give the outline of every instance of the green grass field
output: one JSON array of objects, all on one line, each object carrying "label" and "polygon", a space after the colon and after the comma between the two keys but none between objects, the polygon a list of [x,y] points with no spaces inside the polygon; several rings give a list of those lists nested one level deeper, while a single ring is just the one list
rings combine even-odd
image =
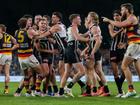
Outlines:
[{"label": "green grass field", "polygon": [[[4,95],[3,92],[3,88],[4,84],[2,83],[0,83],[0,105],[140,105],[140,99],[129,98],[127,99],[120,99],[113,97],[116,95],[117,91],[115,83],[111,82],[109,83],[109,87],[111,91],[111,96],[109,97],[78,97],[78,96],[80,93],[80,89],[78,85],[75,85],[73,88],[73,92],[75,96],[75,98],[70,97],[66,98],[62,98],[46,97],[25,97],[23,92],[23,96],[19,97],[14,97],[13,94],[18,85],[18,83],[10,83],[10,93],[8,95]],[[140,91],[140,83],[135,83],[135,86],[137,93],[139,89],[139,93]],[[127,90],[127,85],[125,82],[124,86],[124,90]]]}]

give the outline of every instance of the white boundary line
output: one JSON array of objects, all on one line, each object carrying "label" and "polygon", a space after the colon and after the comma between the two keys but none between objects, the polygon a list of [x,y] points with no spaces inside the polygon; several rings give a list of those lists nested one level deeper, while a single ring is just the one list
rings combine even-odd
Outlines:
[{"label": "white boundary line", "polygon": [[[10,81],[13,82],[17,82],[22,81],[20,80],[24,77],[22,76],[10,76]],[[106,76],[107,81],[114,82],[114,76]],[[136,76],[131,77],[134,79],[132,80],[136,82],[139,81],[139,78],[140,77]],[[4,76],[0,76],[0,82],[4,82],[5,78]],[[58,82],[60,81],[60,77],[58,76],[56,76],[57,83]],[[82,77],[81,80],[84,81],[85,81],[85,77]],[[69,77],[68,81],[72,80],[70,79]]]}]

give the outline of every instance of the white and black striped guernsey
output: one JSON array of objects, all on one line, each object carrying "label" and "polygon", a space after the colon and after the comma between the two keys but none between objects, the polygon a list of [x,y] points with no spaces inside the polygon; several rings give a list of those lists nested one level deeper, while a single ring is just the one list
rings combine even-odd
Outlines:
[{"label": "white and black striped guernsey", "polygon": [[[70,64],[74,63],[81,62],[80,57],[80,56],[77,50],[78,48],[78,42],[80,42],[76,40],[72,32],[72,26],[70,26],[67,30],[67,45],[64,59],[65,63],[70,63]],[[78,28],[77,31],[78,33]]]},{"label": "white and black striped guernsey", "polygon": [[[120,32],[119,34],[112,38],[111,46],[110,50],[112,51],[116,51],[118,48],[118,44],[121,43],[127,43],[125,42],[127,38],[128,37],[124,34],[126,33]],[[114,26],[113,28],[114,32],[118,32],[121,28]]]},{"label": "white and black striped guernsey", "polygon": [[[52,43],[48,41],[47,37],[43,38],[42,37],[39,41],[41,49],[53,50],[54,48]],[[44,57],[53,56],[53,54],[48,53],[44,52],[40,52],[41,56]]]},{"label": "white and black striped guernsey", "polygon": [[57,43],[58,47],[60,51],[60,52],[64,52],[65,48],[66,44],[65,46],[66,42],[65,44],[66,32],[66,28],[64,24],[60,23],[59,24],[60,28],[61,26],[61,30],[56,33],[54,33],[54,36]]},{"label": "white and black striped guernsey", "polygon": [[[73,50],[78,48],[78,42],[80,42],[76,40],[74,36],[74,34],[73,36],[71,31],[72,29],[71,25],[67,30],[67,40],[68,46],[70,46],[74,48]],[[80,32],[78,30],[77,28],[77,32]]]},{"label": "white and black striped guernsey", "polygon": [[89,29],[90,34],[89,35],[90,42],[89,43],[89,54],[94,47],[95,43],[95,38],[96,34],[95,36],[91,31],[91,29],[95,26],[98,28],[100,37],[103,37],[101,35],[101,31],[99,26],[97,24],[93,24]]}]

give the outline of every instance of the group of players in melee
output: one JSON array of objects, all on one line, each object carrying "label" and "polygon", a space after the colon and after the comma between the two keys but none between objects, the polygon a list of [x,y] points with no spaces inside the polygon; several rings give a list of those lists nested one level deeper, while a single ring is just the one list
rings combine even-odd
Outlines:
[{"label": "group of players in melee", "polygon": [[[65,25],[62,22],[62,14],[59,12],[53,12],[51,18],[46,15],[42,16],[40,15],[36,15],[33,23],[32,20],[33,20],[31,15],[25,15],[17,21],[19,28],[20,29],[16,30],[14,37],[6,32],[6,26],[0,23],[0,70],[4,69],[5,73],[5,86],[4,93],[7,94],[9,93],[8,85],[10,80],[9,76],[9,72],[12,59],[12,52],[16,50],[17,51],[17,55],[21,70],[24,72],[24,77],[21,81],[14,94],[15,97],[21,96],[21,92],[24,87],[26,91],[25,96],[41,96],[43,97],[47,95],[57,97],[65,97],[69,96],[74,97],[72,90],[73,87],[77,82],[81,89],[81,97],[92,96],[98,96],[102,97],[111,95],[108,86],[107,81],[103,72],[102,67],[102,56],[100,51],[100,47],[102,42],[102,37],[100,28],[99,23],[99,17],[97,13],[93,11],[90,11],[85,19],[85,27],[89,30],[85,33],[80,34],[78,28],[81,24],[81,19],[79,14],[71,14],[69,18],[71,25],[66,29]],[[139,76],[140,76],[140,34],[138,30],[139,19],[133,14],[133,5],[129,3],[121,4],[121,10],[115,10],[113,13],[113,20],[103,17],[103,22],[109,23],[108,27],[109,31],[112,41],[110,51],[110,61],[112,68],[116,85],[118,90],[118,94],[114,97],[121,98],[125,98],[133,96],[136,98],[140,98],[140,95],[136,95],[132,80],[132,74],[128,67],[133,64]],[[55,72],[53,67],[55,58],[53,57],[57,54],[59,54],[59,58],[58,69],[60,76],[60,83],[59,90],[56,81]],[[124,93],[122,86],[125,79],[127,80],[128,84],[128,92]],[[85,43],[85,48],[81,50],[78,46],[80,42]],[[121,75],[119,75],[119,71],[118,69],[120,62],[122,71]],[[79,80],[84,76],[86,77],[86,81]],[[70,76],[71,80],[67,85],[67,81]]]}]

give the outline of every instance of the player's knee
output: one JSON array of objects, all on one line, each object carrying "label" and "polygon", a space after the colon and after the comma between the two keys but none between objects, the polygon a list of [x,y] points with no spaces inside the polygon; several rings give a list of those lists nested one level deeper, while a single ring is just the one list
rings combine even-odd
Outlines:
[{"label": "player's knee", "polygon": [[127,66],[124,64],[122,64],[121,67],[122,70],[125,71],[127,70]]},{"label": "player's knee", "polygon": [[58,68],[59,70],[64,69],[64,64],[63,63],[59,63],[59,67]]},{"label": "player's knee", "polygon": [[85,71],[83,70],[79,70],[79,72],[78,72],[80,76],[80,77],[85,75]]},{"label": "player's knee", "polygon": [[62,74],[60,75],[63,79],[63,77],[67,77],[69,73],[68,71],[65,71],[62,76]]},{"label": "player's knee", "polygon": [[84,76],[85,74],[85,72],[81,72],[80,75],[80,76]]},{"label": "player's knee", "polygon": [[5,77],[9,77],[9,73],[7,73],[6,72]]},{"label": "player's knee", "polygon": [[9,82],[10,81],[10,77],[8,75],[6,78],[6,82]]},{"label": "player's knee", "polygon": [[114,78],[118,78],[118,74],[117,73],[113,73],[114,77]]},{"label": "player's knee", "polygon": [[46,70],[45,73],[46,76],[48,76],[50,72],[48,71],[50,70]]},{"label": "player's knee", "polygon": [[64,72],[62,69],[59,69],[59,72],[60,76],[63,76]]}]

